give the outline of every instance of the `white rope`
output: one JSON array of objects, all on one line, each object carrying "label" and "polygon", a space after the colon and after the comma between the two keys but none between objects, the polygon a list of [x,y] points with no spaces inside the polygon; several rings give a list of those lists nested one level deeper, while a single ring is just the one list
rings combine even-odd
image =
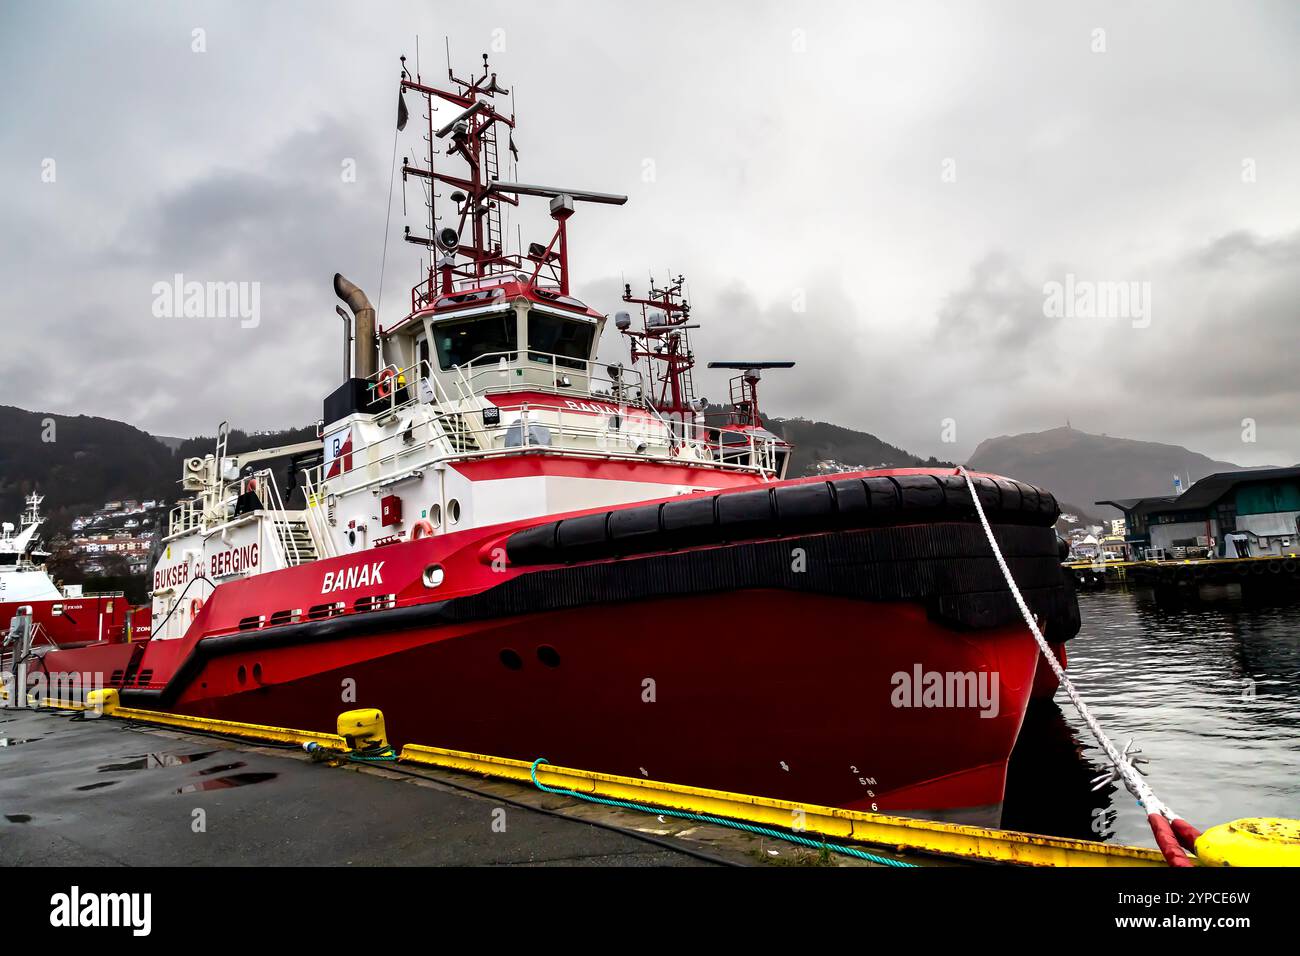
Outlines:
[{"label": "white rope", "polygon": [[1177,819],[1177,815],[1159,799],[1143,779],[1140,772],[1127,757],[1116,748],[1087,707],[1040,630],[1012,576],[985,514],[973,481],[965,468],[959,465],[957,471],[965,480],[982,526],[1006,582],[1041,652],[1081,717],[1109,758],[1118,777],[1149,813],[1158,813],[1170,820]]}]

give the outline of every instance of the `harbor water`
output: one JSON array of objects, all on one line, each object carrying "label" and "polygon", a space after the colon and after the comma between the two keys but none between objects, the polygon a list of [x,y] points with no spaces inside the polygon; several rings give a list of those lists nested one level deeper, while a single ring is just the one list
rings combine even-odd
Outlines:
[{"label": "harbor water", "polygon": [[[1200,829],[1247,816],[1300,816],[1300,606],[1251,606],[1236,602],[1171,607],[1158,604],[1150,590],[1130,589],[1079,594],[1082,630],[1069,644],[1069,672],[1089,706],[1119,748],[1132,737],[1152,763],[1144,767],[1155,793]],[[1052,703],[1030,709],[1011,763],[1002,823],[1006,827],[1056,835],[1150,845],[1151,836],[1142,810],[1124,788],[1110,784],[1093,793],[1091,781],[1108,763],[1062,690]]]}]

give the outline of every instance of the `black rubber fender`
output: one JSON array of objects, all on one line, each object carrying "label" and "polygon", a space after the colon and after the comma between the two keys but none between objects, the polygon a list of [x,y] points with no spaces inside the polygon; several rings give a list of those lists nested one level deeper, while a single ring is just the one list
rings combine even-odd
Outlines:
[{"label": "black rubber fender", "polygon": [[[978,519],[964,477],[951,474],[910,474],[906,475],[870,475],[822,481],[806,481],[688,496],[654,504],[635,504],[548,522],[512,533],[505,544],[509,561],[516,565],[561,564],[715,544],[857,528],[950,522],[972,522]],[[1051,527],[1060,513],[1055,497],[1031,485],[1009,479],[981,477],[971,479],[990,523]]]}]

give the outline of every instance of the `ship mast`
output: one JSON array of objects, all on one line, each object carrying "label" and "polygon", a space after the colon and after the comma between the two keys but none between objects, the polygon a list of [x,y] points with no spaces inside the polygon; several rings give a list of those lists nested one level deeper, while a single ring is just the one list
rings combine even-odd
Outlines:
[{"label": "ship mast", "polygon": [[[444,90],[424,84],[418,73],[412,78],[402,58],[397,129],[405,129],[409,117],[404,96],[408,90],[424,99],[425,141],[425,166],[416,166],[404,155],[402,168],[403,184],[412,176],[427,181],[427,233],[420,235],[405,227],[404,240],[431,250],[426,278],[412,289],[412,311],[430,303],[437,295],[451,291],[456,278],[472,281],[522,268],[519,256],[505,254],[502,230],[501,203],[518,206],[518,198],[495,191],[494,186],[499,177],[499,143],[503,128],[508,151],[517,159],[518,153],[513,140],[514,114],[507,116],[493,104],[496,98],[510,93],[497,82],[497,74],[491,71],[487,53],[483,55],[483,76],[462,80],[448,67],[448,78],[456,90]],[[466,168],[460,176],[442,167],[437,148],[446,140],[445,157],[457,157]],[[452,207],[445,213],[439,212],[439,183],[454,188],[447,197]],[[449,104],[457,110],[436,128],[434,117],[441,104]],[[471,240],[467,246],[459,238],[467,232]],[[442,279],[440,292],[437,281],[438,272]],[[442,253],[435,261],[434,250]]]},{"label": "ship mast", "polygon": [[684,276],[679,275],[663,288],[657,287],[651,277],[649,291],[646,297],[634,297],[629,283],[624,286],[623,302],[640,305],[642,314],[642,329],[632,330],[626,312],[617,317],[619,330],[628,338],[632,363],[645,358],[650,367],[649,381],[656,383],[654,393],[647,397],[662,414],[676,417],[681,421],[693,421],[697,410],[691,371],[695,363],[687,330],[699,327],[698,323],[689,323],[690,305],[683,292]]},{"label": "ship mast", "polygon": [[40,506],[44,500],[44,496],[34,491],[25,498],[26,509],[21,518],[21,528],[25,530],[27,527],[41,523]]},{"label": "ship mast", "polygon": [[[402,59],[397,129],[405,129],[409,116],[404,97],[408,91],[424,98],[426,160],[422,168],[403,156],[403,184],[412,176],[427,182],[428,231],[422,235],[405,228],[404,239],[430,250],[426,277],[412,289],[412,314],[460,288],[468,288],[532,267],[526,281],[536,287],[544,279],[562,295],[569,295],[570,276],[567,220],[574,214],[576,201],[623,205],[626,196],[505,181],[500,179],[500,139],[504,135],[507,150],[517,162],[518,152],[513,137],[516,122],[512,108],[509,117],[495,105],[496,98],[510,95],[491,70],[488,55],[483,53],[483,76],[460,79],[449,66],[447,76],[455,91],[425,85],[418,73],[412,78]],[[518,206],[523,195],[546,197],[557,229],[548,244],[530,243],[527,252],[506,253],[503,237],[501,203]],[[454,188],[447,198],[453,206],[444,213],[439,210],[438,184]],[[446,103],[457,110],[435,129],[434,115]],[[457,159],[465,169],[455,174],[444,168],[448,157]],[[438,146],[445,140],[446,150],[439,154]]]}]

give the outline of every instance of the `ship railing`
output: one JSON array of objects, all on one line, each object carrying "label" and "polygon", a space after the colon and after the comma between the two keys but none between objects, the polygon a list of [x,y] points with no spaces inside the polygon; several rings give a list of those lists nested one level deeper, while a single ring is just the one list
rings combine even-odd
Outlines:
[{"label": "ship railing", "polygon": [[[530,349],[519,348],[483,354],[464,364],[453,366],[458,397],[465,401],[496,393],[543,390],[559,395],[586,398],[644,408],[653,407],[645,399],[645,382],[639,371],[621,366],[612,366],[582,358]],[[527,361],[520,363],[520,355],[526,355]]]},{"label": "ship railing", "polygon": [[319,556],[323,558],[337,556],[337,551],[333,539],[329,533],[329,505],[319,488],[318,480],[321,474],[318,468],[306,468],[301,471],[306,504],[305,510],[306,522]]},{"label": "ship railing", "polygon": [[653,404],[643,401],[643,382],[639,371],[619,368],[614,374],[587,360],[529,350],[528,354],[534,364],[522,368],[516,364],[519,350],[488,353],[462,366],[453,366],[455,397],[449,392],[426,359],[403,368],[391,363],[369,379],[372,399],[367,408],[384,416],[396,414],[418,404],[437,407],[440,424],[453,450],[465,450],[471,442],[481,448],[490,445],[490,434],[474,426],[465,413],[477,411],[473,403],[490,394],[540,390],[608,404],[625,414],[626,409],[637,409],[660,421],[671,443],[680,433]]},{"label": "ship railing", "polygon": [[[440,277],[436,280],[430,276],[411,288],[411,312],[413,313],[432,306],[439,299],[446,294]],[[513,269],[498,268],[490,271],[485,276],[458,276],[453,279],[451,286],[453,292],[462,292],[490,285],[494,279],[502,283],[508,281],[514,273]]]},{"label": "ship railing", "polygon": [[270,468],[256,471],[249,477],[256,485],[263,508],[270,520],[271,534],[284,567],[295,566],[303,563],[305,556],[299,547],[273,472]]},{"label": "ship railing", "polygon": [[[500,285],[512,280],[527,281],[529,276],[519,271],[518,262],[512,261],[489,263],[486,275],[480,276],[455,276],[452,281],[452,292],[463,292],[493,285]],[[411,313],[416,312],[431,306],[445,294],[440,276],[436,279],[426,278],[411,288]],[[559,291],[559,283],[534,279],[532,283],[537,288]]]},{"label": "ship railing", "polygon": [[392,414],[417,404],[434,404],[449,406],[453,403],[452,398],[433,374],[429,362],[421,360],[403,368],[391,362],[367,379],[370,398],[367,404],[368,411],[382,415]]},{"label": "ship railing", "polygon": [[200,529],[204,527],[204,506],[201,498],[181,500],[169,513],[169,537],[191,531]]},{"label": "ship railing", "polygon": [[[390,364],[370,378],[372,394],[378,394],[380,380],[387,380],[390,384],[387,396],[378,395],[369,407],[383,416],[394,415],[417,405],[431,406],[437,410],[435,417],[439,422],[452,450],[465,447],[473,432],[463,415],[458,413],[457,403],[433,373],[429,361],[421,360],[404,368]],[[381,403],[377,409],[375,402]]]},{"label": "ship railing", "polygon": [[[638,370],[534,350],[513,349],[483,354],[466,363],[442,371],[452,373],[453,397],[427,359],[403,367],[391,363],[369,377],[367,410],[381,415],[395,413],[415,404],[436,404],[448,407],[478,399],[490,394],[526,391],[544,391],[574,398],[589,399],[657,411],[645,398],[645,381]],[[519,364],[519,355],[526,350],[529,362]]]},{"label": "ship railing", "polygon": [[[462,456],[457,453],[449,436],[471,434],[476,430],[470,429],[458,411],[430,412],[425,420],[430,426],[432,437],[419,442],[411,441],[405,429],[384,438],[356,448],[344,459],[318,465],[304,470],[304,486],[308,494],[308,514],[315,521],[317,532],[331,542],[326,551],[334,550],[327,531],[329,501],[332,495],[347,493],[365,487],[390,483],[404,475],[411,476],[437,462],[459,457],[470,457],[474,451]],[[344,462],[350,458],[351,467],[345,467]]]},{"label": "ship railing", "polygon": [[[653,402],[646,400],[646,380],[639,371],[619,365],[608,365],[570,356],[528,349],[486,353],[463,365],[455,367],[458,390],[463,401],[491,394],[543,390],[559,395],[569,395],[615,405],[622,416],[629,408],[641,411],[658,420],[667,436],[670,448],[675,449],[699,437],[683,426],[696,424],[666,418]],[[518,354],[527,351],[528,364],[518,365]]]},{"label": "ship railing", "polygon": [[[747,429],[714,428],[697,422],[670,420],[644,409],[625,408],[608,414],[570,408],[560,404],[526,403],[511,410],[515,418],[490,428],[482,426],[480,412],[432,409],[426,419],[433,436],[413,442],[407,429],[353,450],[348,469],[338,460],[331,464],[337,469],[327,480],[325,463],[306,472],[306,487],[314,498],[393,483],[442,461],[507,456],[528,452],[555,453],[582,457],[682,464],[776,476],[778,472],[778,443],[774,436]],[[450,436],[474,436],[474,446],[451,444]]]},{"label": "ship railing", "polygon": [[59,646],[57,642],[47,631],[41,622],[38,621],[33,623],[32,634],[29,646],[34,649],[38,642],[45,642],[57,650]]}]

